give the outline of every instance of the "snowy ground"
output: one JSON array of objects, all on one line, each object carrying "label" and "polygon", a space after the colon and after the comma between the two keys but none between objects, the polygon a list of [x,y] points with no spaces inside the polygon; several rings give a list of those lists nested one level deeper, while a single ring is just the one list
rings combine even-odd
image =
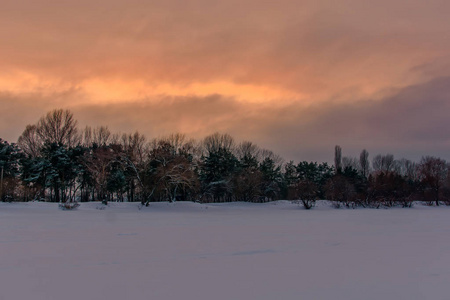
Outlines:
[{"label": "snowy ground", "polygon": [[376,299],[450,299],[450,208],[417,206],[411,209],[335,209],[323,205],[308,212],[286,201],[263,204],[233,203],[229,204],[155,203],[139,211],[136,203],[111,203],[102,211],[99,203],[84,203],[75,211],[62,211],[53,203],[0,203],[0,299],[66,300],[95,299],[133,299],[234,300],[343,299],[347,300]]}]

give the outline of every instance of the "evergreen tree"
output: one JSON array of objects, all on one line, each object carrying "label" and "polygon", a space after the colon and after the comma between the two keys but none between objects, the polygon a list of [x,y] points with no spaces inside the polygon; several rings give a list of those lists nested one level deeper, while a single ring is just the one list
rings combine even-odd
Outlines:
[{"label": "evergreen tree", "polygon": [[281,190],[283,182],[283,176],[281,170],[281,166],[276,164],[274,159],[271,157],[267,157],[260,163],[259,167],[262,174],[262,193],[265,199],[272,200],[278,199],[281,194]]},{"label": "evergreen tree", "polygon": [[239,167],[239,162],[235,155],[228,149],[221,147],[210,152],[209,152],[207,156],[203,156],[201,164],[199,177],[202,184],[203,194],[207,199],[211,199],[214,201],[223,201],[231,199],[233,190],[232,181],[233,176]]},{"label": "evergreen tree", "polygon": [[0,198],[3,202],[7,199],[12,199],[16,196],[14,193],[19,183],[18,181],[19,169],[19,162],[24,156],[15,143],[10,144],[4,140],[0,139],[0,170],[1,174],[0,191]]}]

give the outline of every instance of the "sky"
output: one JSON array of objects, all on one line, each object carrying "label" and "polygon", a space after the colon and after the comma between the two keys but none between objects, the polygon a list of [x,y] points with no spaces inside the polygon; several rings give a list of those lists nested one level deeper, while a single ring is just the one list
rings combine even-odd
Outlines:
[{"label": "sky", "polygon": [[239,141],[249,140],[282,156],[285,160],[332,161],[335,144],[342,147],[344,156],[358,156],[361,149],[367,149],[372,157],[379,153],[418,160],[424,155],[438,156],[450,160],[450,42],[450,1],[350,0],[292,0],[266,1],[256,0],[198,1],[176,0],[155,1],[141,0],[1,0],[0,8],[0,138],[15,142],[27,124],[34,124],[48,111],[59,108],[72,110],[81,127],[106,125],[114,132],[142,132],[149,139],[177,132],[198,139],[215,132],[229,133]]}]

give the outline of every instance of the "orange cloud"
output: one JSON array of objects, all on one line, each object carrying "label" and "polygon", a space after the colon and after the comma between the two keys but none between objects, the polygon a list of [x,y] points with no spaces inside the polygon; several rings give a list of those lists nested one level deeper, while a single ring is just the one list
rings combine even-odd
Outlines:
[{"label": "orange cloud", "polygon": [[[228,130],[240,133],[233,126],[251,129],[251,137],[264,138],[268,133],[281,136],[281,130],[292,132],[288,139],[294,139],[297,128],[314,124],[329,107],[350,107],[372,102],[383,103],[409,86],[417,86],[450,75],[450,42],[446,32],[450,2],[432,0],[425,2],[421,0],[401,1],[339,0],[332,3],[324,0],[282,0],[271,3],[254,0],[213,2],[205,0],[185,1],[171,0],[163,1],[123,0],[95,1],[43,0],[29,1],[3,0],[0,12],[0,92],[4,106],[0,120],[0,132],[6,137],[17,138],[17,130],[11,127],[31,123],[47,110],[57,107],[74,109],[82,121],[113,122],[117,129],[125,131],[141,125],[151,134],[173,130],[187,131],[198,135],[208,130]],[[101,120],[93,115],[101,113],[99,107],[111,113]],[[12,112],[20,116],[10,121]],[[149,116],[157,121],[145,121]],[[291,111],[302,111],[297,116]]]},{"label": "orange cloud", "polygon": [[0,50],[0,60],[5,71],[24,73],[39,78],[43,86],[62,84],[76,86],[88,90],[94,97],[90,101],[100,101],[99,98],[134,98],[155,89],[164,93],[178,95],[184,92],[202,95],[210,93],[227,94],[242,94],[241,98],[265,98],[284,98],[299,95],[312,101],[328,101],[331,97],[347,100],[357,99],[393,87],[400,87],[423,81],[423,75],[411,72],[412,68],[448,54],[449,42],[439,34],[446,25],[446,12],[450,10],[449,5],[441,1],[409,1],[407,9],[402,1],[379,2],[342,0],[332,8],[327,1],[279,1],[276,5],[264,4],[254,0],[211,4],[207,1],[192,1],[188,4],[175,1],[160,3],[134,0],[127,2],[112,0],[106,4],[101,1],[77,1],[77,5],[65,0],[55,5],[53,1],[40,0],[30,3],[7,0],[0,14],[0,40],[4,46]]}]

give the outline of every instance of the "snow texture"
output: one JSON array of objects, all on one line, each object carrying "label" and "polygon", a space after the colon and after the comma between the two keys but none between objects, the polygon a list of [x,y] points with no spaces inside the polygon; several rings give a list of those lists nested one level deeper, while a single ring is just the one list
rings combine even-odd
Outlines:
[{"label": "snow texture", "polygon": [[428,207],[417,205],[411,209],[333,209],[326,205],[320,205],[312,210],[306,211],[286,201],[262,204],[236,203],[219,204],[175,203],[153,203],[139,210],[137,203],[111,203],[103,210],[101,203],[84,203],[75,211],[60,211],[57,204],[41,203],[0,203],[0,300],[29,299],[37,300],[122,299],[184,299],[246,300],[333,299],[357,300],[384,299],[450,299],[450,209],[446,207]]}]

